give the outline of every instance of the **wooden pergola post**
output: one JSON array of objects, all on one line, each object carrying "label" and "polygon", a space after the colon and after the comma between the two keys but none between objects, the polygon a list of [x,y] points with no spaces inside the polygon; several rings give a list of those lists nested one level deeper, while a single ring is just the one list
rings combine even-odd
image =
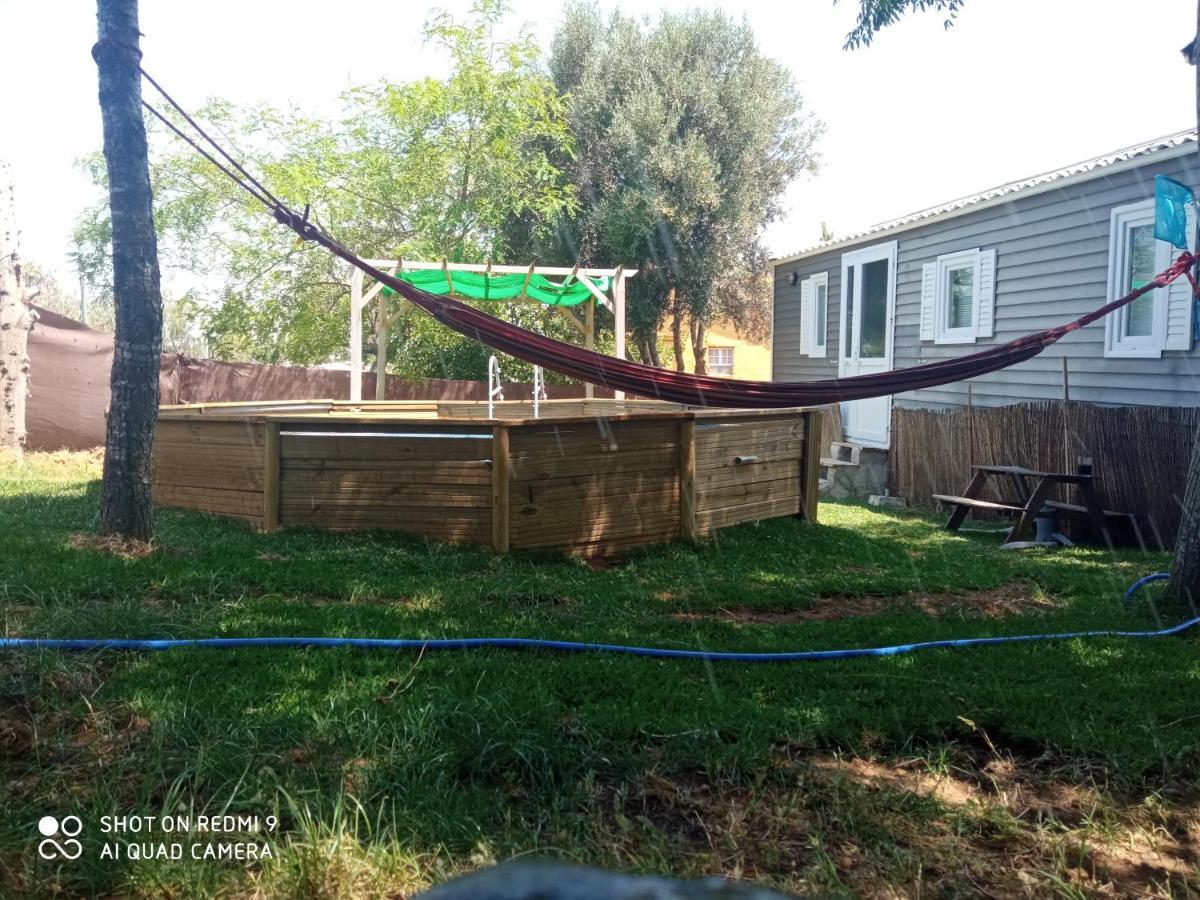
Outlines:
[{"label": "wooden pergola post", "polygon": [[[625,284],[626,277],[632,277],[633,273],[628,276],[625,275],[623,267],[619,266],[616,270],[614,277],[613,292],[613,302],[615,341],[614,355],[620,359],[626,359],[625,345],[626,333]],[[614,391],[614,399],[624,399],[624,391]]]},{"label": "wooden pergola post", "polygon": [[389,320],[385,296],[382,291],[377,296],[376,349],[376,373],[375,400],[381,401],[386,399],[386,368],[388,356]]},{"label": "wooden pergola post", "polygon": [[[350,371],[350,402],[360,402],[362,398],[362,311],[378,296],[377,344],[382,343],[382,352],[377,345],[377,376],[376,399],[386,399],[379,392],[379,381],[385,382],[387,354],[386,343],[390,320],[387,316],[385,299],[382,295],[383,283],[376,283],[367,293],[363,294],[364,272],[352,267],[350,281],[351,294],[350,301],[350,324],[349,343]],[[387,268],[388,274],[395,275],[402,263],[398,260],[383,263],[377,262],[372,264]],[[382,322],[382,341],[378,331]]]},{"label": "wooden pergola post", "polygon": [[349,332],[350,402],[360,402],[362,398],[362,293],[364,274],[360,269],[353,268],[351,272],[350,327]]},{"label": "wooden pergola post", "polygon": [[[590,296],[585,307],[585,329],[584,333],[585,341],[585,348],[589,350],[595,350],[595,307],[596,299]],[[585,399],[591,399],[594,397],[594,385],[589,382],[585,382]]]},{"label": "wooden pergola post", "polygon": [[[583,326],[584,344],[586,349],[594,350],[594,336],[595,296],[589,296],[585,305]],[[589,382],[585,382],[585,399],[592,399],[594,395],[594,385]],[[577,278],[579,266],[577,263],[567,281]]]}]

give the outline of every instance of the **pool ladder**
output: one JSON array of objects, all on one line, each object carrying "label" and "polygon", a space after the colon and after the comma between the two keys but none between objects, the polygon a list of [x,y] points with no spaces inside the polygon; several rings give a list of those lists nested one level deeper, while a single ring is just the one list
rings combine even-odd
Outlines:
[{"label": "pool ladder", "polygon": [[493,355],[489,357],[488,366],[488,419],[494,418],[494,401],[497,399],[503,401],[503,392],[500,377],[500,371],[497,356]]},{"label": "pool ladder", "polygon": [[[488,419],[494,418],[494,400],[504,400],[501,382],[499,364],[496,355],[491,355],[488,362]],[[548,399],[542,367],[534,364],[533,371],[532,402],[533,415],[535,419],[540,417],[540,401]]]}]

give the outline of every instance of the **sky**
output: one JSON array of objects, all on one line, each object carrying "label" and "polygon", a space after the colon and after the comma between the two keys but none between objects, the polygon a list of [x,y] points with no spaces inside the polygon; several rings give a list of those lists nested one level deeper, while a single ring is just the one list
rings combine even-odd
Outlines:
[{"label": "sky", "polygon": [[[949,31],[938,12],[910,14],[866,48],[846,52],[841,46],[856,17],[856,0],[754,0],[744,3],[601,0],[601,7],[639,14],[714,5],[750,21],[763,51],[789,67],[811,113],[825,123],[819,173],[798,178],[782,200],[784,213],[765,233],[772,255],[784,255],[817,243],[823,221],[840,237],[880,221],[1195,125],[1195,76],[1178,51],[1195,34],[1195,0],[969,0]],[[142,0],[144,66],[186,106],[197,107],[208,96],[333,114],[339,91],[383,78],[396,83],[444,71],[444,59],[421,43],[420,30],[429,8],[422,2],[279,0],[207,0],[203,3]],[[77,280],[67,260],[74,217],[96,194],[75,161],[102,146],[95,67],[89,52],[96,35],[92,0],[0,0],[0,34],[7,36],[0,62],[5,114],[0,129],[0,158],[12,166],[23,257],[52,270],[69,291]],[[528,24],[547,51],[562,5],[548,0],[512,0],[512,22]],[[440,7],[460,16],[468,0],[446,0]]]}]

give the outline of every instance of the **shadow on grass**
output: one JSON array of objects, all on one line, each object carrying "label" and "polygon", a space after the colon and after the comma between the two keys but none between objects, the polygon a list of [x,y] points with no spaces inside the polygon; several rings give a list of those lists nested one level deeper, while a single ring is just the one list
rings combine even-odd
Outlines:
[{"label": "shadow on grass", "polygon": [[[781,747],[798,754],[836,749],[893,752],[986,732],[991,740],[1029,753],[1052,752],[1109,766],[1115,779],[1172,778],[1194,762],[1200,727],[1191,702],[1200,673],[1195,642],[1176,639],[1024,645],[832,663],[757,666],[503,652],[416,655],[319,650],[181,651],[155,655],[9,656],[0,663],[0,781],[7,785],[0,844],[27,861],[28,825],[45,809],[77,811],[88,823],[113,812],[157,814],[184,805],[283,816],[291,829],[305,806],[324,822],[348,796],[372,814],[378,840],[397,840],[416,854],[518,853],[556,846],[585,861],[611,861],[611,848],[596,845],[595,829],[614,793],[653,774],[760,784]],[[345,535],[292,531],[263,536],[221,520],[167,510],[158,514],[159,552],[134,560],[71,545],[70,534],[90,527],[96,484],[69,493],[0,495],[0,533],[25,551],[2,583],[2,595],[22,633],[60,636],[270,634],[413,636],[509,634],[722,649],[809,649],[1003,633],[1153,624],[1144,609],[1129,615],[1116,602],[1122,587],[1162,558],[1088,550],[1005,555],[989,536],[951,536],[926,519],[830,503],[819,528],[786,519],[731,530],[698,547],[676,544],[644,551],[601,571],[561,557],[492,554],[383,532]],[[901,608],[867,619],[741,626],[717,618],[677,619],[678,611],[708,612],[729,606],[770,609],[802,607],[820,596],[980,590],[1023,580],[1063,602],[1054,611],[999,621],[929,616]],[[73,875],[75,890],[113,888],[141,868],[93,861]],[[653,859],[653,850],[631,848],[630,862]]]}]

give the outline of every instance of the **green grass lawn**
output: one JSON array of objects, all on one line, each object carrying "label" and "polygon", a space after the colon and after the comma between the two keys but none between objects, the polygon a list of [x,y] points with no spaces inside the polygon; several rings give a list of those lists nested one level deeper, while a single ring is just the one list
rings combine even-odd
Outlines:
[{"label": "green grass lawn", "polygon": [[[839,662],[755,665],[499,651],[411,654],[341,650],[183,650],[157,654],[0,652],[0,895],[329,897],[400,896],[487,862],[533,855],[638,871],[745,878],[785,890],[868,895],[1191,896],[1200,844],[1200,646],[1192,636],[1155,640],[1078,640]],[[161,510],[153,553],[121,553],[89,543],[98,503],[98,466],[92,457],[56,453],[0,468],[1,607],[8,636],[523,636],[730,650],[816,649],[1061,630],[1154,627],[1184,618],[1147,590],[1130,612],[1119,601],[1131,580],[1168,564],[1165,555],[1088,549],[1000,552],[996,534],[949,534],[931,517],[823,503],[819,528],[789,519],[727,530],[700,546],[667,545],[600,567],[550,555],[500,555],[391,534],[254,533],[224,520]],[[102,815],[273,814],[272,859],[266,862],[99,859]],[[84,856],[73,862],[38,859],[38,817],[74,813],[84,821]]]}]

